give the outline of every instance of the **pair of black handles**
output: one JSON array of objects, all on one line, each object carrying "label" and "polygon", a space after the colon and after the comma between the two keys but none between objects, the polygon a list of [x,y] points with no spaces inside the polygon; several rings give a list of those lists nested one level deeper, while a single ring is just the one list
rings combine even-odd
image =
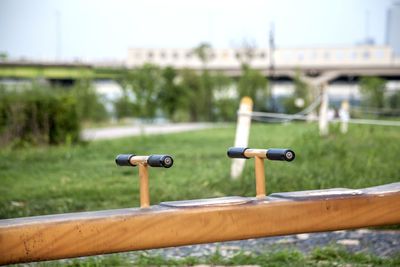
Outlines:
[{"label": "pair of black handles", "polygon": [[[159,167],[170,168],[173,164],[173,159],[171,156],[167,155],[150,155],[147,159],[147,164],[152,167]],[[118,166],[137,166],[137,164],[132,164],[131,162],[131,158],[137,156],[133,154],[122,154],[117,156],[115,161]]]},{"label": "pair of black handles", "polygon": [[[295,159],[295,154],[293,150],[289,149],[265,149],[265,158],[272,160],[287,161],[291,161]],[[173,158],[168,155],[152,155],[147,158],[147,164],[152,167],[159,167],[170,168],[173,164]],[[250,148],[236,147],[230,147],[227,152],[228,157],[233,158],[242,158],[247,159],[245,151]],[[116,164],[119,166],[135,166],[138,164],[131,164],[131,158],[137,155],[130,154],[123,154],[116,157]]]}]

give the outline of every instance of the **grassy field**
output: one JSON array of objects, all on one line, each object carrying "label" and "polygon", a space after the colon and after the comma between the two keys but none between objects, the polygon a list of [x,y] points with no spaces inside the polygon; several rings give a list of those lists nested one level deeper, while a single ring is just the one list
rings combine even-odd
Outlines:
[{"label": "grassy field", "polygon": [[[176,161],[171,169],[153,168],[149,170],[150,178],[150,197],[152,205],[164,201],[227,196],[233,195],[253,196],[255,193],[253,160],[249,160],[242,177],[233,181],[229,177],[231,160],[226,156],[226,150],[233,144],[235,125],[227,127],[175,134],[133,137],[94,142],[73,146],[34,148],[15,150],[0,150],[0,218],[7,218],[69,212],[132,207],[139,206],[138,169],[128,167],[116,167],[114,159],[117,154],[126,153],[134,153],[139,155],[154,154],[171,154]],[[398,159],[400,148],[400,129],[395,127],[356,125],[350,126],[349,134],[341,135],[336,126],[332,127],[330,136],[323,138],[318,135],[316,124],[294,123],[289,125],[259,124],[252,124],[249,146],[256,148],[292,148],[296,153],[296,159],[292,162],[267,161],[265,165],[267,178],[267,193],[337,187],[359,188],[400,181],[400,166]]]},{"label": "grassy field", "polygon": [[[232,146],[235,132],[235,124],[226,127],[175,134],[133,137],[86,143],[74,146],[27,148],[13,151],[4,149],[0,150],[0,218],[7,218],[69,212],[134,207],[139,205],[138,168],[117,167],[114,162],[115,156],[120,153],[151,154],[171,154],[176,161],[171,169],[152,168],[149,170],[151,203],[156,204],[162,201],[216,197],[236,195],[247,196],[254,196],[255,192],[253,159],[248,161],[242,178],[232,181],[229,176],[231,162],[226,155],[227,148]],[[249,146],[255,148],[292,148],[296,153],[296,159],[292,162],[267,161],[265,165],[267,178],[267,193],[337,187],[359,188],[400,181],[400,166],[398,159],[400,148],[400,129],[395,127],[351,125],[348,135],[339,134],[338,125],[331,126],[331,134],[327,137],[319,137],[316,124],[294,123],[289,125],[271,124],[252,124]],[[242,264],[259,264],[269,266],[331,266],[340,264],[386,266],[400,264],[399,258],[381,259],[372,256],[349,253],[336,248],[316,249],[309,255],[304,257],[299,251],[284,251],[266,252],[262,255],[239,254],[231,259],[225,259],[218,254],[204,258],[187,258],[180,260],[169,260],[137,252],[134,262],[124,254],[91,257],[81,260],[59,261],[40,264],[45,266],[62,265],[74,266],[155,265],[188,265],[200,263],[233,265]]]}]

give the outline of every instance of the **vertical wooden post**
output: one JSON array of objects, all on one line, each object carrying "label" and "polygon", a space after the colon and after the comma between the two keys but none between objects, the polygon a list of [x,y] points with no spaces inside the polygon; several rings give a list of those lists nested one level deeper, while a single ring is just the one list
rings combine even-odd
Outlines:
[{"label": "vertical wooden post", "polygon": [[262,199],[266,197],[265,180],[264,161],[264,159],[260,157],[256,156],[254,157],[255,161],[255,165],[256,191],[256,198],[258,199]]},{"label": "vertical wooden post", "polygon": [[148,168],[147,164],[144,164],[140,163],[139,166],[139,174],[140,194],[140,207],[143,208],[148,208],[150,204],[149,195],[149,189],[148,172]]},{"label": "vertical wooden post", "polygon": [[328,118],[328,98],[327,87],[327,83],[323,83],[321,89],[322,97],[319,114],[319,128],[320,134],[324,136],[327,135],[328,135],[329,131]]},{"label": "vertical wooden post", "polygon": [[[251,121],[251,114],[253,106],[253,102],[251,98],[247,97],[242,97],[240,104],[237,124],[235,140],[234,145],[236,147],[247,147],[250,129]],[[231,178],[233,179],[238,178],[242,174],[244,167],[245,163],[245,159],[236,158],[232,160],[231,171]]]},{"label": "vertical wooden post", "polygon": [[339,115],[341,122],[341,131],[343,134],[347,133],[348,127],[348,122],[350,118],[349,111],[349,103],[346,101],[342,101],[340,110],[339,111]]}]

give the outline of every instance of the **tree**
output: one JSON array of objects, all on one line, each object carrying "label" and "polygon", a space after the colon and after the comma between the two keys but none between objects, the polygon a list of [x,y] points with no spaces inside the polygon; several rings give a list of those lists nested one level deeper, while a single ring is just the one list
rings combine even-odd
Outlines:
[{"label": "tree", "polygon": [[388,103],[390,108],[395,109],[400,109],[400,90],[397,91],[392,95],[388,98]]},{"label": "tree", "polygon": [[238,88],[239,97],[241,98],[245,96],[252,98],[254,105],[254,110],[266,110],[266,105],[268,101],[268,81],[259,71],[252,69],[246,64],[242,64],[242,74],[239,79],[237,88]]},{"label": "tree", "polygon": [[193,53],[198,57],[203,64],[203,68],[205,68],[206,65],[211,58],[211,45],[207,43],[200,43],[197,47],[193,49]]},{"label": "tree", "polygon": [[134,94],[134,108],[137,116],[144,118],[154,118],[156,114],[158,103],[158,96],[162,86],[162,80],[161,71],[159,67],[150,64],[146,64],[141,67],[135,70],[133,73],[129,74],[126,81],[128,85],[132,90]]},{"label": "tree", "polygon": [[386,82],[384,79],[377,77],[363,77],[359,79],[360,90],[363,96],[363,101],[365,106],[377,108],[383,108],[384,106],[384,97]]},{"label": "tree", "polygon": [[236,50],[236,59],[242,64],[250,65],[253,58],[254,58],[256,50],[256,44],[254,40],[250,40],[245,38],[246,39],[243,39],[241,44]]},{"label": "tree", "polygon": [[[285,111],[289,113],[296,113],[309,106],[310,102],[310,89],[308,84],[302,80],[300,75],[300,71],[298,69],[295,76],[293,81],[294,85],[294,90],[293,95],[286,98],[281,101],[281,104],[285,107]],[[296,102],[300,103],[302,104],[296,104]]]},{"label": "tree", "polygon": [[308,106],[310,101],[310,90],[308,84],[302,80],[300,75],[300,71],[298,71],[297,70],[296,75],[294,78],[294,97],[302,99],[304,103],[303,106]]},{"label": "tree", "polygon": [[169,66],[162,71],[163,83],[162,88],[160,92],[158,97],[161,105],[163,109],[166,113],[169,119],[174,120],[174,116],[177,110],[181,108],[185,105],[184,100],[185,102],[185,94],[182,89],[182,87],[175,83],[178,75],[177,71],[173,67]]},{"label": "tree", "polygon": [[232,79],[228,77],[221,72],[217,72],[213,77],[214,93],[214,107],[215,105],[214,115],[217,120],[228,121],[234,121],[236,117],[236,113],[238,106],[237,96],[231,95],[231,91],[233,83]]},{"label": "tree", "polygon": [[212,114],[213,102],[213,80],[209,71],[207,68],[207,64],[212,57],[212,49],[210,44],[206,43],[202,43],[192,51],[194,52],[203,64],[201,78],[201,82],[200,86],[202,87],[200,91],[202,91],[203,95],[203,101],[204,99],[203,106],[204,104],[203,112],[206,120],[213,120]]},{"label": "tree", "polygon": [[119,119],[131,117],[133,117],[135,113],[135,106],[133,102],[132,101],[132,94],[133,94],[130,90],[130,84],[128,83],[129,77],[134,76],[128,72],[127,71],[124,78],[116,80],[117,84],[118,83],[122,90],[122,94],[119,98],[114,101],[114,110],[116,118]]},{"label": "tree", "polygon": [[206,69],[203,69],[201,76],[201,87],[202,87],[201,91],[202,91],[204,95],[203,101],[203,108],[204,118],[209,121],[213,120],[212,110],[214,105],[213,97],[214,87],[214,81],[213,77],[210,72]]},{"label": "tree", "polygon": [[92,80],[88,79],[81,79],[76,82],[72,89],[72,92],[76,98],[76,102],[78,114],[80,119],[84,121],[98,121],[96,122],[103,121],[109,119],[109,115],[104,105],[104,101],[100,95],[96,92],[94,86],[93,88]]},{"label": "tree", "polygon": [[190,69],[183,69],[180,74],[181,78],[181,82],[180,85],[182,89],[185,93],[185,106],[189,112],[190,118],[191,121],[195,121],[204,120],[204,108],[205,96],[204,87],[202,86],[202,82],[200,77],[194,70]]},{"label": "tree", "polygon": [[116,118],[119,119],[130,117],[132,117],[134,114],[135,106],[134,108],[134,103],[132,103],[126,90],[123,89],[123,93],[122,96],[114,101],[114,109]]}]

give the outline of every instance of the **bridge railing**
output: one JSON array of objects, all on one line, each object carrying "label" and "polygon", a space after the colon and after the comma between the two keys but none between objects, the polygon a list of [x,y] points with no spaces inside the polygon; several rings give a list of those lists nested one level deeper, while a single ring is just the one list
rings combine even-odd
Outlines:
[{"label": "bridge railing", "polygon": [[[396,63],[393,57],[393,52],[391,46],[351,46],[347,47],[315,47],[293,48],[278,48],[274,49],[273,60],[275,67],[294,66],[300,67],[305,66],[327,67],[328,66],[363,66],[392,65]],[[129,49],[127,61],[127,65],[132,67],[136,66],[140,66],[146,63],[151,63],[162,66],[170,65],[178,68],[185,67],[197,69],[203,67],[203,62],[193,53],[192,49],[135,48]],[[219,49],[209,49],[209,59],[206,64],[210,68],[240,68],[244,57],[245,57],[243,49],[223,48]],[[253,67],[258,68],[269,68],[271,54],[269,48],[255,48],[252,52],[250,62]]]}]

